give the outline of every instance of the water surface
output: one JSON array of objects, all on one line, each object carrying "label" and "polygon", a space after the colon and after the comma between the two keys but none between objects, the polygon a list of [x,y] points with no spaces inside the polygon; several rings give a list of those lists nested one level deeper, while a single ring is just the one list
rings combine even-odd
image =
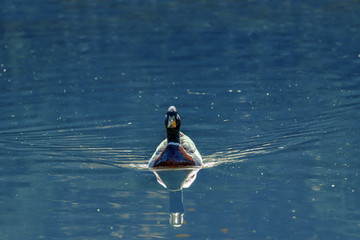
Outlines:
[{"label": "water surface", "polygon": [[[154,238],[227,239],[356,239],[360,237],[359,177],[360,59],[360,24],[358,17],[360,6],[358,1],[217,1],[149,1],[43,1],[4,0],[0,12],[0,239],[150,239]],[[169,105],[176,105],[182,120],[182,131],[193,139],[203,157],[206,167],[198,171],[196,179],[189,188],[183,189],[184,220],[182,227],[175,228],[169,224],[169,191],[156,181],[155,175],[144,167],[159,143],[166,137],[162,120]]]}]

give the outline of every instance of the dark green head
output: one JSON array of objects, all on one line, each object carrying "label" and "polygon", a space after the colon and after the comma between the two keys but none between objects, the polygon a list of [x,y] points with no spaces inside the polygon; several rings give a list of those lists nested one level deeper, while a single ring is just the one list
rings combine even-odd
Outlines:
[{"label": "dark green head", "polygon": [[165,116],[165,125],[167,129],[176,129],[180,130],[181,121],[180,117],[177,112],[176,108],[174,106],[170,106],[167,111],[167,112]]},{"label": "dark green head", "polygon": [[175,107],[176,106],[170,106],[167,111],[167,112],[165,116],[165,126],[167,130],[167,136],[168,142],[172,142],[179,143],[179,134],[180,130],[181,122],[180,116],[179,116]]}]

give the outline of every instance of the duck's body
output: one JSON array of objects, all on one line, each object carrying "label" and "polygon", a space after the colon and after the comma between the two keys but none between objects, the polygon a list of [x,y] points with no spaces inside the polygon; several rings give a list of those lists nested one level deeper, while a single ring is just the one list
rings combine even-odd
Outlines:
[{"label": "duck's body", "polygon": [[163,140],[157,148],[149,162],[149,167],[174,167],[197,166],[202,166],[202,158],[194,143],[189,137],[184,134],[180,132],[180,144],[170,142],[169,144],[167,139]]},{"label": "duck's body", "polygon": [[151,158],[149,162],[149,168],[164,167],[177,167],[198,166],[202,166],[202,158],[200,154],[192,140],[187,136],[180,131],[180,116],[178,115],[175,107],[171,106],[168,111],[165,117],[165,124],[167,131],[167,138],[163,141],[159,145]]}]

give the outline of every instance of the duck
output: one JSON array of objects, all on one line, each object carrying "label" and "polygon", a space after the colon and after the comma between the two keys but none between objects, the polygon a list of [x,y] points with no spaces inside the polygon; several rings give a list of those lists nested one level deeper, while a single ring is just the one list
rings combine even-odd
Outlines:
[{"label": "duck", "polygon": [[156,149],[151,158],[148,165],[149,168],[165,168],[188,167],[201,167],[203,164],[202,158],[193,141],[186,135],[180,131],[181,119],[179,115],[175,106],[170,106],[167,111],[165,117],[164,121],[167,135],[166,139],[161,142]]}]

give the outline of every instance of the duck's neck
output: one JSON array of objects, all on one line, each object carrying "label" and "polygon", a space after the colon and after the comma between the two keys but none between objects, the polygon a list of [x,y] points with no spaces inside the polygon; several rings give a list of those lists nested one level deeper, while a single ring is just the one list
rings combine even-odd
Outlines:
[{"label": "duck's neck", "polygon": [[180,143],[179,129],[167,128],[167,139],[168,143],[171,142],[176,143]]}]

